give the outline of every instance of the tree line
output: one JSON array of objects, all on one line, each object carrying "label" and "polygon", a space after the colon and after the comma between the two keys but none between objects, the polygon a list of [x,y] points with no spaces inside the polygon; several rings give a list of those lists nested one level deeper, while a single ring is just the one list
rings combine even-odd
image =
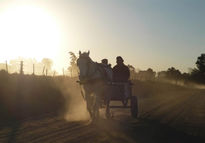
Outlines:
[{"label": "tree line", "polygon": [[195,63],[196,68],[191,69],[189,73],[184,72],[183,74],[179,69],[174,68],[176,67],[171,67],[164,71],[157,72],[157,73],[150,68],[145,71],[142,71],[136,72],[133,66],[129,66],[132,78],[132,79],[147,80],[171,80],[175,82],[176,84],[180,81],[183,81],[186,85],[186,83],[191,82],[201,83],[205,84],[205,54],[201,54],[197,59]]}]

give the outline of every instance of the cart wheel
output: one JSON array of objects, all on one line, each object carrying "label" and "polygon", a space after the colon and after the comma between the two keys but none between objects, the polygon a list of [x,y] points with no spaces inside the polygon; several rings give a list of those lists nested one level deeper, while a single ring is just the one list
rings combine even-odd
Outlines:
[{"label": "cart wheel", "polygon": [[135,96],[131,96],[131,109],[130,107],[132,117],[137,118],[138,116],[138,104],[137,97]]},{"label": "cart wheel", "polygon": [[126,107],[127,107],[128,101],[128,99],[123,99],[122,102],[123,106]]}]

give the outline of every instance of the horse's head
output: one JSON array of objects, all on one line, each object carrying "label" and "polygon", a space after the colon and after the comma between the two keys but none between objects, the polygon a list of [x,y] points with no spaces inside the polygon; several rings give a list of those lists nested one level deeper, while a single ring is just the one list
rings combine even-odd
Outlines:
[{"label": "horse's head", "polygon": [[79,52],[79,58],[77,60],[77,65],[79,69],[80,73],[79,74],[79,78],[80,80],[84,80],[88,78],[89,70],[89,64],[92,60],[90,59],[89,54],[91,52],[87,51],[89,52],[83,52],[82,54],[80,50]]}]

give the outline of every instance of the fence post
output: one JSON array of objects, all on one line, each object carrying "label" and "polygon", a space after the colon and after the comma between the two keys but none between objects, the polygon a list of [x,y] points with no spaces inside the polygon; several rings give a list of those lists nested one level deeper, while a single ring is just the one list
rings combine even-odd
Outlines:
[{"label": "fence post", "polygon": [[35,75],[35,64],[33,64],[33,75]]},{"label": "fence post", "polygon": [[45,67],[44,65],[42,75],[44,75]]},{"label": "fence post", "polygon": [[6,60],[6,70],[8,74],[8,65]]},{"label": "fence post", "polygon": [[23,61],[21,61],[20,64],[20,73],[22,76],[23,72]]},{"label": "fence post", "polygon": [[47,68],[46,71],[46,77],[48,73],[48,72]]}]

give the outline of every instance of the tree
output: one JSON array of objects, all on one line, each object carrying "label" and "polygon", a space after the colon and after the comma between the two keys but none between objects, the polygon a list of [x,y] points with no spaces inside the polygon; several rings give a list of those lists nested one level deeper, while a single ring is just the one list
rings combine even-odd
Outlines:
[{"label": "tree", "polygon": [[145,71],[139,71],[138,74],[138,79],[141,80],[154,80],[156,75],[156,71],[155,73],[151,68],[149,68]]},{"label": "tree", "polygon": [[69,65],[68,69],[71,75],[71,77],[77,76],[78,72],[77,63],[77,57],[73,52],[69,52],[71,61],[70,62],[70,67]]},{"label": "tree", "polygon": [[128,64],[128,67],[130,71],[130,79],[136,79],[136,71],[134,66]]},{"label": "tree", "polygon": [[53,63],[53,61],[51,59],[47,58],[43,58],[42,61],[41,61],[44,66],[44,70],[46,70],[46,72],[51,70]]},{"label": "tree", "polygon": [[181,72],[173,67],[170,68],[169,67],[166,73],[166,76],[167,78],[175,80],[176,83],[176,85],[181,76]]},{"label": "tree", "polygon": [[157,74],[158,79],[165,79],[166,77],[166,71],[159,71]]},{"label": "tree", "polygon": [[191,70],[190,79],[196,82],[203,83],[205,83],[205,54],[201,54],[197,59],[196,63],[196,67],[198,67]]},{"label": "tree", "polygon": [[156,75],[156,72],[153,71],[153,69],[149,68],[148,67],[147,72],[149,76],[149,79],[151,80],[155,80],[154,79]]},{"label": "tree", "polygon": [[190,74],[188,73],[183,73],[181,76],[182,80],[183,78],[184,84],[188,84],[188,82],[190,79]]},{"label": "tree", "polygon": [[196,82],[203,83],[205,83],[205,74],[200,71],[199,69],[195,68],[193,69],[192,69],[190,77],[190,79]]},{"label": "tree", "polygon": [[200,54],[202,55],[198,57],[196,63],[196,65],[199,71],[200,72],[204,74],[205,74],[205,54]]}]

